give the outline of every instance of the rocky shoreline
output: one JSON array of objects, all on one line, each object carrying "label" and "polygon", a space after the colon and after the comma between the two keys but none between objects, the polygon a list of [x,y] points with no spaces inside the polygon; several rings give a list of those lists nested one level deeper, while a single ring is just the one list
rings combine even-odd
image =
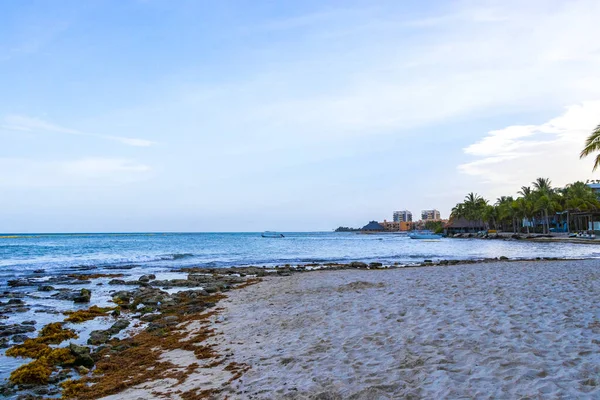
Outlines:
[{"label": "rocky shoreline", "polygon": [[[318,270],[360,270],[410,268],[429,266],[443,266],[508,261],[505,257],[483,260],[428,260],[408,265],[385,265],[377,262],[367,263],[363,262],[291,265],[273,267],[197,268],[183,268],[162,278],[154,274],[146,274],[134,279],[124,273],[69,274],[43,277],[43,271],[36,271],[32,276],[8,281],[9,289],[0,295],[0,318],[8,319],[12,316],[31,313],[32,302],[56,301],[62,305],[60,309],[46,309],[36,310],[52,316],[52,321],[39,329],[37,320],[23,320],[18,323],[0,323],[0,347],[4,349],[3,359],[14,359],[9,380],[0,387],[0,395],[8,398],[29,399],[44,397],[85,398],[98,398],[114,394],[160,376],[182,382],[191,374],[207,365],[224,365],[230,380],[239,378],[247,366],[228,362],[226,355],[216,353],[204,342],[214,335],[214,319],[218,311],[217,304],[230,291],[251,285],[268,276],[284,276]],[[193,352],[197,361],[185,367],[161,358],[164,353],[176,350]],[[202,398],[220,389],[213,387],[207,389],[192,388],[179,396],[185,399]],[[556,260],[539,258],[530,261]]]}]

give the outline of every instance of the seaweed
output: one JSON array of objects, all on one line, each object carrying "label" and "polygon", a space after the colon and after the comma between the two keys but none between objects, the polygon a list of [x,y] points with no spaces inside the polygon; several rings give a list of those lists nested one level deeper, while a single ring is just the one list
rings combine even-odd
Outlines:
[{"label": "seaweed", "polygon": [[5,354],[11,357],[17,357],[30,358],[37,359],[51,352],[51,348],[45,343],[41,343],[36,339],[27,339],[21,344],[15,345],[7,350]]},{"label": "seaweed", "polygon": [[21,366],[15,370],[10,375],[10,381],[15,384],[47,384],[53,369],[44,358],[43,359],[35,360],[27,364]]},{"label": "seaweed", "polygon": [[63,322],[79,323],[91,320],[97,317],[106,315],[107,313],[116,309],[116,307],[108,307],[102,308],[95,305],[85,310],[69,311],[62,313],[68,317]]}]

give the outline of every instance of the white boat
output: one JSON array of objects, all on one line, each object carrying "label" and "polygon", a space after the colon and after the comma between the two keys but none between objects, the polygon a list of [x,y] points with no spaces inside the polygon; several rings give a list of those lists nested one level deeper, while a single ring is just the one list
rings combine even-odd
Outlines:
[{"label": "white boat", "polygon": [[440,234],[436,234],[432,232],[428,231],[423,231],[419,232],[412,232],[407,235],[412,239],[441,239],[443,236]]},{"label": "white boat", "polygon": [[284,238],[285,236],[283,234],[275,232],[270,231],[266,231],[261,234],[261,236],[264,238]]}]

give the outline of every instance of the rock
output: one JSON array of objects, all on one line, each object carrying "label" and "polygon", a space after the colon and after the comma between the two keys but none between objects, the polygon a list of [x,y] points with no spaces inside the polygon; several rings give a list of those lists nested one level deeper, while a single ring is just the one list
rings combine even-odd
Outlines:
[{"label": "rock", "polygon": [[69,346],[70,352],[74,355],[76,359],[74,365],[86,368],[92,368],[94,365],[94,361],[91,356],[90,352],[90,348],[72,343]]},{"label": "rock", "polygon": [[20,334],[35,332],[35,327],[27,325],[14,324],[12,325],[0,325],[0,337],[6,337],[15,335]]},{"label": "rock", "polygon": [[500,256],[499,259],[502,260],[508,260],[508,257],[504,256]]},{"label": "rock", "polygon": [[90,345],[98,345],[106,343],[110,338],[110,333],[106,331],[102,330],[95,330],[90,333],[90,337],[88,338],[87,343]]},{"label": "rock", "polygon": [[[78,371],[79,374],[82,375],[86,375],[88,374],[90,370],[84,366],[79,366]],[[90,358],[91,360],[91,357]]]},{"label": "rock", "polygon": [[87,289],[81,289],[79,295],[73,298],[74,303],[86,303],[90,302],[91,296],[91,291]]},{"label": "rock", "polygon": [[433,263],[433,260],[427,259],[426,260],[425,258],[424,263]]},{"label": "rock", "polygon": [[369,267],[372,268],[378,268],[383,266],[383,264],[379,262],[371,262],[370,264],[369,262]]},{"label": "rock", "polygon": [[19,334],[12,336],[11,339],[14,343],[21,343],[30,338],[26,335],[22,334]]},{"label": "rock", "polygon": [[156,279],[156,276],[153,274],[150,274],[146,275],[142,275],[138,280],[141,282],[150,282],[148,281],[152,280]]},{"label": "rock", "polygon": [[350,268],[367,268],[368,266],[366,263],[362,262],[357,262],[355,261],[348,264],[349,269]]},{"label": "rock", "polygon": [[109,285],[124,285],[127,283],[124,280],[120,279],[113,279],[108,282]]},{"label": "rock", "polygon": [[45,273],[45,270],[43,269],[37,269],[33,271],[36,274],[40,274]]},{"label": "rock", "polygon": [[9,287],[18,287],[32,286],[36,285],[32,282],[26,279],[16,279],[14,280],[8,280],[7,283]]},{"label": "rock", "polygon": [[52,286],[48,285],[42,285],[38,287],[38,291],[44,291],[46,292],[53,291],[56,289]]},{"label": "rock", "polygon": [[111,326],[107,331],[112,335],[118,334],[121,331],[126,328],[130,325],[130,321],[129,321],[125,319],[120,319]]},{"label": "rock", "polygon": [[10,347],[10,340],[7,338],[0,338],[0,349],[6,348]]},{"label": "rock", "polygon": [[177,324],[178,322],[178,318],[175,316],[168,316],[163,318],[164,324],[168,326],[172,326]]},{"label": "rock", "polygon": [[15,305],[13,304],[17,304],[21,305],[26,303],[23,300],[19,299],[12,299],[8,301],[9,306],[11,304]]},{"label": "rock", "polygon": [[58,292],[50,296],[59,300],[68,300],[73,301],[76,297],[80,296],[80,291],[69,289],[58,289]]},{"label": "rock", "polygon": [[24,321],[20,324],[25,325],[35,325],[36,323],[36,321],[30,320],[28,321]]}]

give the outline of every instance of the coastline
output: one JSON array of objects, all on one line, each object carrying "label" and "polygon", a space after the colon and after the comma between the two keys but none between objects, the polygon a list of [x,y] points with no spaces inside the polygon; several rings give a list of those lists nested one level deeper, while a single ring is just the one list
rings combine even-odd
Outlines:
[{"label": "coastline", "polygon": [[[83,384],[95,383],[96,391],[86,393],[85,398],[153,398],[160,394],[169,398],[245,398],[242,393],[254,390],[259,399],[261,390],[280,390],[282,387],[265,389],[255,386],[268,372],[268,365],[288,366],[293,364],[298,350],[317,345],[338,331],[358,335],[357,342],[372,342],[378,331],[362,332],[356,319],[327,332],[316,331],[312,339],[306,329],[327,315],[342,322],[352,307],[359,317],[369,319],[369,311],[356,308],[356,304],[375,302],[369,310],[379,312],[387,307],[411,298],[409,285],[401,289],[390,282],[403,286],[409,277],[419,286],[429,286],[430,291],[419,294],[419,308],[428,307],[429,299],[439,301],[438,293],[447,290],[446,286],[436,286],[434,281],[444,270],[445,279],[453,280],[455,288],[449,301],[458,294],[462,301],[477,302],[477,298],[465,294],[475,286],[466,277],[493,276],[497,270],[513,270],[515,280],[529,279],[529,270],[534,271],[536,280],[543,281],[543,269],[576,269],[585,264],[585,271],[597,283],[599,260],[506,260],[490,259],[481,261],[466,260],[461,262],[443,260],[433,263],[426,262],[404,267],[359,263],[325,265],[315,264],[279,268],[183,269],[188,278],[157,282],[163,289],[144,283],[129,281],[130,286],[137,287],[121,307],[125,310],[137,302],[135,297],[154,297],[170,287],[183,289],[170,295],[177,305],[166,305],[131,320],[135,328],[126,336],[114,339],[90,350],[98,361],[92,372],[82,370],[83,381],[71,380],[64,388],[64,396],[76,398]],[[263,343],[277,343],[277,349],[266,349],[279,361],[263,363],[265,348],[255,346],[259,336],[264,338]],[[290,343],[272,342],[268,338],[277,338],[277,329],[283,329]],[[280,393],[290,398],[311,398],[317,388],[297,397],[291,393]],[[316,357],[293,374],[307,374]],[[340,392],[343,398],[350,394],[351,387],[342,382]],[[398,318],[417,326],[423,319],[406,317]],[[115,372],[114,363],[129,366],[126,371]],[[484,292],[494,292],[498,287],[480,288],[479,297]],[[328,368],[339,368],[336,362],[314,376],[326,374]],[[400,351],[399,342],[394,345],[385,351]],[[335,310],[323,308],[332,301],[337,305]],[[450,310],[440,309],[435,311],[440,318]],[[412,313],[412,305],[407,304],[401,312]],[[368,352],[366,348],[350,351],[350,345],[348,353]],[[385,317],[372,322],[376,325],[391,318]],[[598,286],[594,282],[593,294],[600,294]],[[289,349],[292,342],[302,348]],[[293,336],[304,337],[299,344]],[[195,288],[186,287],[195,279]],[[483,282],[488,285],[492,282],[486,277]],[[356,393],[371,388],[357,388]],[[480,309],[479,316],[485,316],[486,312]],[[595,315],[600,316],[590,303]],[[372,371],[361,372],[372,376]],[[335,303],[339,297],[345,301]],[[574,276],[578,282],[582,276]],[[152,373],[140,373],[149,369]],[[334,390],[325,386],[325,391]]]},{"label": "coastline", "polygon": [[[381,270],[352,269],[315,271],[311,273],[268,277],[256,285],[231,293],[220,304],[221,311],[211,321],[218,333],[208,340],[215,351],[226,355],[228,361],[243,367],[237,377],[222,385],[212,398],[244,399],[251,398],[322,399],[421,398],[497,396],[592,397],[600,394],[600,384],[597,380],[599,355],[600,311],[593,301],[600,293],[600,262],[596,260],[533,261],[463,264],[445,268],[428,267]],[[205,376],[222,377],[218,368],[192,374],[189,381],[166,388],[166,380],[157,380],[106,399],[179,398],[177,393]],[[189,353],[181,358],[184,363],[191,362]]]}]

